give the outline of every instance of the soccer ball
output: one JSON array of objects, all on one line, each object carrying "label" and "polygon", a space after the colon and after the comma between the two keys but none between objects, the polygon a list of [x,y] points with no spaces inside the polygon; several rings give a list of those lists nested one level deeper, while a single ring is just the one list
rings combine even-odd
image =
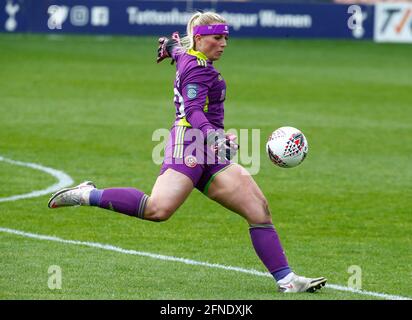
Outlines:
[{"label": "soccer ball", "polygon": [[306,138],[301,131],[293,127],[286,127],[281,127],[274,131],[269,137],[266,146],[266,150],[269,157],[272,162],[279,167],[288,168],[296,167],[298,165],[305,159],[308,152],[308,143]]}]

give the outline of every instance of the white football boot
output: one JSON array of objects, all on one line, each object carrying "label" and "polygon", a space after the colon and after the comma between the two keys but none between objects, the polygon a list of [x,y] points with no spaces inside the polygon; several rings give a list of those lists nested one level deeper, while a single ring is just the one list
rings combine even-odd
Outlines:
[{"label": "white football boot", "polygon": [[95,184],[90,181],[86,181],[76,186],[71,188],[67,188],[60,190],[54,194],[53,194],[48,203],[48,208],[57,208],[61,207],[72,206],[89,205],[89,199],[90,191],[96,188]]},{"label": "white football boot", "polygon": [[281,292],[287,293],[310,292],[312,293],[322,288],[327,283],[327,279],[323,277],[315,278],[308,278],[301,276],[299,276],[292,272],[284,278],[277,282],[278,286],[278,290]]}]

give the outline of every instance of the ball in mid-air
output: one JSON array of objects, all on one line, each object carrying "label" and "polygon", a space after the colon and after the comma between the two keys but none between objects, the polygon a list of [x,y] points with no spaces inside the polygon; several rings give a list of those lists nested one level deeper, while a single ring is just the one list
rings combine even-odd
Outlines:
[{"label": "ball in mid-air", "polygon": [[269,137],[266,146],[266,151],[271,161],[276,165],[280,167],[287,168],[295,167],[301,163],[305,159],[308,152],[308,142],[305,136],[300,130],[293,127],[286,126],[276,129]]}]

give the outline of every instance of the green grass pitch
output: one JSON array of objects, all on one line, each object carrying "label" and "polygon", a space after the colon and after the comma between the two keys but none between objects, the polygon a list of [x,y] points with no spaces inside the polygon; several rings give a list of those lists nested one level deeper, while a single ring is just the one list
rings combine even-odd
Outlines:
[{"label": "green grass pitch", "polygon": [[[412,83],[411,46],[348,41],[328,41],[231,39],[222,60],[215,63],[228,84],[225,121],[227,128],[260,129],[261,159],[260,170],[255,179],[270,202],[273,219],[292,267],[297,273],[308,276],[326,276],[331,284],[346,286],[352,274],[347,271],[350,266],[360,266],[362,290],[412,298],[412,198]],[[152,162],[152,133],[159,128],[169,128],[174,118],[173,95],[174,67],[167,62],[155,64],[156,37],[51,37],[40,35],[4,35],[0,36],[0,156],[20,161],[36,163],[64,171],[78,183],[89,178],[100,187],[132,186],[149,193],[160,168]],[[0,299],[353,299],[379,299],[373,296],[327,288],[316,294],[283,295],[276,292],[274,281],[266,277],[123,254],[99,249],[34,239],[0,232]],[[48,196],[0,203],[0,227],[73,240],[110,244],[122,248],[256,270],[266,271],[253,250],[245,221],[194,191],[186,203],[166,223],[153,223],[94,208],[72,208],[53,210],[47,208]],[[292,170],[273,167],[263,150],[266,138],[274,129],[285,124],[302,129],[310,142],[309,156],[302,165]],[[0,198],[47,188],[56,182],[54,178],[42,172],[0,161]],[[48,288],[48,267],[56,264],[62,269],[62,286],[59,291]]]}]

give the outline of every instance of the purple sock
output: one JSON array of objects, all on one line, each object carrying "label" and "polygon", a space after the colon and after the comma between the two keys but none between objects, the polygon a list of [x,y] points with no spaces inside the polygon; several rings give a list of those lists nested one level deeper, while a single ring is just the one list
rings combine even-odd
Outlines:
[{"label": "purple sock", "polygon": [[95,189],[91,191],[90,196],[90,205],[111,210],[131,216],[134,216],[139,218],[144,219],[144,213],[147,201],[149,197],[139,190],[132,188],[110,188],[101,190]]},{"label": "purple sock", "polygon": [[288,264],[286,256],[280,242],[280,240],[273,225],[271,224],[261,224],[259,225],[251,225],[250,229],[249,229],[252,242],[256,252],[259,257],[263,263],[276,280],[277,282],[291,272],[291,270]]}]

